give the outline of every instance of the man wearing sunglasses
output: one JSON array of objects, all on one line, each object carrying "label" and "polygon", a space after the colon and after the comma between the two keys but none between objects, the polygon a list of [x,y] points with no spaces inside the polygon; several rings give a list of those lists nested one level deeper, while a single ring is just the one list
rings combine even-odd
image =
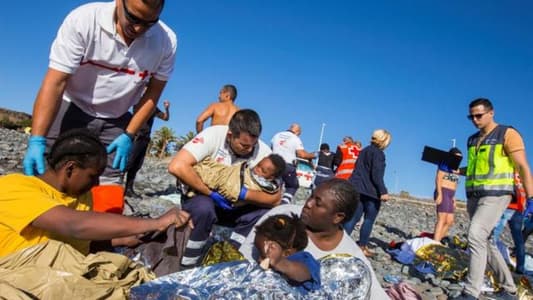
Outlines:
[{"label": "man wearing sunglasses", "polygon": [[460,296],[452,299],[478,299],[483,281],[487,262],[494,271],[496,278],[503,290],[497,294],[497,299],[517,299],[517,288],[504,259],[495,245],[489,240],[492,231],[510,202],[514,193],[514,170],[519,171],[527,194],[529,207],[526,212],[533,211],[533,185],[530,168],[527,161],[523,139],[517,131],[511,127],[497,124],[494,120],[494,112],[492,104],[488,99],[480,98],[470,102],[468,118],[479,131],[468,138],[468,163],[466,169],[466,178],[467,208],[470,218],[470,225],[468,235],[468,246],[471,254],[468,274],[464,291]]},{"label": "man wearing sunglasses", "polygon": [[[30,175],[43,174],[45,170],[44,155],[46,149],[60,133],[73,128],[86,127],[95,131],[111,153],[106,170],[100,180],[112,184],[119,181],[121,171],[125,169],[134,136],[154,111],[161,94],[173,70],[177,43],[176,34],[159,19],[165,0],[118,0],[114,2],[85,4],[73,10],[64,20],[52,45],[48,69],[35,101],[33,111],[32,132],[23,164],[25,174]],[[132,117],[129,110],[134,104],[137,108]]]}]

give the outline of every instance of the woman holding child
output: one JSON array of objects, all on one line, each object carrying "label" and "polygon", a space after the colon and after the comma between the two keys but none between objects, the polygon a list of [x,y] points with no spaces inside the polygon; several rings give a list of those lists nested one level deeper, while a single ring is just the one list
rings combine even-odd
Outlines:
[{"label": "woman holding child", "polygon": [[[351,218],[359,202],[359,196],[352,186],[345,180],[335,178],[320,184],[312,193],[303,206],[299,205],[281,205],[273,208],[256,223],[261,224],[270,216],[282,214],[289,215],[293,213],[301,215],[301,221],[305,224],[308,243],[303,251],[310,253],[317,260],[332,254],[349,254],[362,260],[370,270],[372,278],[371,294],[369,299],[374,300],[389,299],[377,279],[370,263],[361,250],[349,235],[342,228],[343,223]],[[257,248],[253,247],[256,233],[253,229],[239,250],[248,260],[256,260],[262,255]]]}]

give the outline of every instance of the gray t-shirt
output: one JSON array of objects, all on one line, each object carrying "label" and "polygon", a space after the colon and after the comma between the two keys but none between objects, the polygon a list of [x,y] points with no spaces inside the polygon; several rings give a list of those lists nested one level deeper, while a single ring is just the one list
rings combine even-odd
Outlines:
[{"label": "gray t-shirt", "polygon": [[[311,239],[308,239],[308,246],[303,251],[309,252],[315,259],[319,259],[328,255],[335,254],[348,254],[360,259],[369,267],[372,277],[371,295],[370,300],[377,300],[390,299],[381,286],[369,261],[355,242],[345,231],[343,237],[343,238],[336,248],[330,251],[324,251],[320,249],[313,243]],[[270,216],[281,214],[288,215],[292,213],[300,216],[303,206],[301,205],[296,205],[288,204],[286,205],[281,205],[273,208],[259,219],[259,221],[255,225],[260,224]],[[241,245],[239,250],[245,258],[251,261],[255,261],[258,255],[254,246],[255,230],[252,230]]]}]

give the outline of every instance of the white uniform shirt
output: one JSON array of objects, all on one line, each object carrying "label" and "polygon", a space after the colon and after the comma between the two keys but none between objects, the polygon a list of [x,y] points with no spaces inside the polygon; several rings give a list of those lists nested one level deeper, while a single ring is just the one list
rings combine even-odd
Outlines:
[{"label": "white uniform shirt", "polygon": [[161,21],[154,25],[141,36],[135,39],[128,47],[116,30],[115,19],[115,2],[107,3],[90,3],[74,9],[64,20],[51,47],[49,68],[71,74],[63,96],[64,101],[73,102],[86,113],[95,117],[116,118],[127,112],[130,107],[138,102],[151,76],[162,81],[167,81],[173,70],[177,43],[176,34]]},{"label": "white uniform shirt", "polygon": [[304,150],[303,144],[300,138],[296,135],[290,131],[283,131],[274,135],[271,142],[273,153],[277,154],[283,157],[286,163],[292,164],[296,158],[296,150]]},{"label": "white uniform shirt", "polygon": [[227,141],[227,133],[230,128],[226,125],[217,125],[208,127],[197,135],[182,148],[191,153],[198,163],[207,157],[210,157],[217,162],[228,166],[236,164],[243,161],[247,161],[250,163],[250,167],[254,167],[259,161],[270,154],[271,152],[270,148],[263,142],[259,140],[250,156],[245,158],[236,156],[230,148],[229,144]]},{"label": "white uniform shirt", "polygon": [[[343,238],[336,248],[330,251],[325,251],[321,250],[313,243],[311,239],[308,239],[308,246],[303,251],[309,252],[316,260],[332,254],[348,254],[360,259],[367,265],[370,270],[372,278],[371,295],[369,300],[377,300],[390,299],[381,286],[377,278],[370,262],[359,247],[351,237],[344,231]],[[303,206],[301,205],[285,204],[273,208],[261,217],[256,224],[256,226],[265,221],[268,217],[279,214],[288,215],[293,213],[299,216],[301,213]],[[239,249],[245,258],[251,261],[256,261],[255,257],[258,257],[257,251],[254,246],[255,235],[255,231],[253,228]]]}]

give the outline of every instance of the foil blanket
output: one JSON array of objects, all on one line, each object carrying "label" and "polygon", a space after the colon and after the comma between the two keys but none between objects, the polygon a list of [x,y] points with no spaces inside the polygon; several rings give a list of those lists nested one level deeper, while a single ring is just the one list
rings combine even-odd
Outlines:
[{"label": "foil blanket", "polygon": [[200,267],[167,275],[131,289],[129,299],[225,299],[344,299],[368,299],[371,286],[371,277],[369,268],[358,258],[345,255],[333,255],[320,260],[322,285],[320,290],[304,295],[288,284],[286,280],[279,274],[270,270],[264,271],[255,262],[242,261],[228,262],[204,267]]}]

